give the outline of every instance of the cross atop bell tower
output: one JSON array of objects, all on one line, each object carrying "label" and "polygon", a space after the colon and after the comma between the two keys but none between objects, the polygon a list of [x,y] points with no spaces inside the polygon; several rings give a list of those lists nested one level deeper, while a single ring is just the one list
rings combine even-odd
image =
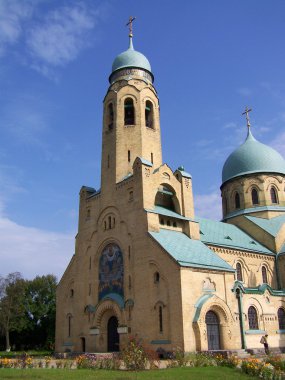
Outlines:
[{"label": "cross atop bell tower", "polygon": [[129,37],[132,38],[133,36],[133,22],[136,18],[137,17],[130,16],[129,19],[128,23],[125,25],[129,27]]},{"label": "cross atop bell tower", "polygon": [[250,109],[246,106],[245,110],[242,114],[242,115],[246,115],[247,124],[248,130],[251,126],[249,116],[249,112],[253,111],[251,110],[253,109]]}]

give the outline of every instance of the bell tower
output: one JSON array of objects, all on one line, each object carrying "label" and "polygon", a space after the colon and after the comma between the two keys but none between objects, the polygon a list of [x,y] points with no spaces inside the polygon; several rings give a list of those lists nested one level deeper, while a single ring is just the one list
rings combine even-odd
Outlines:
[{"label": "bell tower", "polygon": [[115,58],[112,67],[112,72],[109,78],[110,85],[104,99],[102,147],[101,180],[102,191],[112,189],[114,185],[132,174],[134,160],[139,157],[152,163],[154,168],[159,167],[162,163],[162,156],[160,130],[159,102],[156,90],[153,85],[154,78],[149,61],[144,55],[134,49],[133,44],[132,22],[135,18],[130,18],[129,27],[130,25],[129,42],[129,48]]}]

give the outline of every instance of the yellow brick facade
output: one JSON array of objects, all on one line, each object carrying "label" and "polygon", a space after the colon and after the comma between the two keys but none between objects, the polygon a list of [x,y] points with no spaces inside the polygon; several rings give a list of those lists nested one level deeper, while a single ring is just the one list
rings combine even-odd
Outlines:
[{"label": "yellow brick facade", "polygon": [[[271,206],[269,188],[275,186],[279,202],[275,210],[252,211],[248,214],[268,219],[284,214],[285,196],[285,176],[260,173],[228,181],[222,188],[225,221],[237,226],[267,249],[270,253],[262,253],[253,247],[245,249],[228,244],[203,243],[232,269],[224,269],[179,261],[149,234],[163,231],[186,235],[190,241],[202,241],[199,219],[195,219],[191,177],[181,167],[173,172],[162,160],[162,155],[158,96],[151,80],[141,79],[146,70],[137,68],[132,71],[117,70],[105,97],[103,107],[101,190],[83,186],[80,193],[78,233],[76,237],[75,252],[58,286],[57,293],[56,352],[73,351],[104,352],[122,349],[130,336],[136,336],[152,349],[170,351],[179,346],[186,351],[217,349],[233,350],[243,348],[261,347],[260,338],[264,331],[268,332],[270,345],[276,347],[285,346],[285,331],[281,331],[278,316],[278,309],[285,308],[285,267],[284,256],[278,254],[285,241],[285,225],[281,226],[278,234],[274,236],[255,225],[242,214],[227,218],[228,214],[236,211],[235,192],[240,194],[240,210],[252,209],[251,187],[259,188],[260,206]],[[258,328],[250,329],[248,311],[251,306],[256,309]],[[216,346],[211,346],[210,315],[216,318],[215,332]],[[242,281],[236,283],[236,269],[238,262],[241,267]],[[267,284],[263,284],[262,268],[266,268]],[[103,255],[107,248],[111,250],[106,253],[103,267]],[[121,260],[119,265],[115,256]]]}]

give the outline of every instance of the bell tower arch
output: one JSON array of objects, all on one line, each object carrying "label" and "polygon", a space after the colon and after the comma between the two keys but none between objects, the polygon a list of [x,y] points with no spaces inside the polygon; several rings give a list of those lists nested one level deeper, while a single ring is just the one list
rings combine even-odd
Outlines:
[{"label": "bell tower arch", "polygon": [[154,168],[159,167],[162,163],[162,156],[160,126],[159,107],[159,101],[157,93],[153,83],[154,79],[149,62],[145,56],[134,49],[132,39],[132,33],[130,33],[129,48],[115,58],[112,68],[112,72],[109,78],[110,85],[103,102],[104,106],[103,117],[102,144],[101,183],[103,189],[109,189],[133,173],[132,167],[135,159],[139,157],[152,163]]}]

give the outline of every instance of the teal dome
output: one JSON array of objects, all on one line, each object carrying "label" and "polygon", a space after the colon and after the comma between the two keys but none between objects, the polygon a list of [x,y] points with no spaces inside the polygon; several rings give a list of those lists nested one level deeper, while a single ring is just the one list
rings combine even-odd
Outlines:
[{"label": "teal dome", "polygon": [[285,175],[285,160],[279,153],[272,148],[256,140],[249,129],[247,137],[244,143],[233,152],[227,159],[223,167],[222,176],[222,181],[223,183],[233,178],[244,175],[254,173],[277,173]]},{"label": "teal dome", "polygon": [[126,68],[130,67],[143,69],[146,70],[151,73],[151,67],[149,62],[147,58],[141,53],[133,49],[132,38],[130,38],[130,44],[128,50],[125,51],[118,55],[115,59],[112,66],[112,73],[119,69]]}]

